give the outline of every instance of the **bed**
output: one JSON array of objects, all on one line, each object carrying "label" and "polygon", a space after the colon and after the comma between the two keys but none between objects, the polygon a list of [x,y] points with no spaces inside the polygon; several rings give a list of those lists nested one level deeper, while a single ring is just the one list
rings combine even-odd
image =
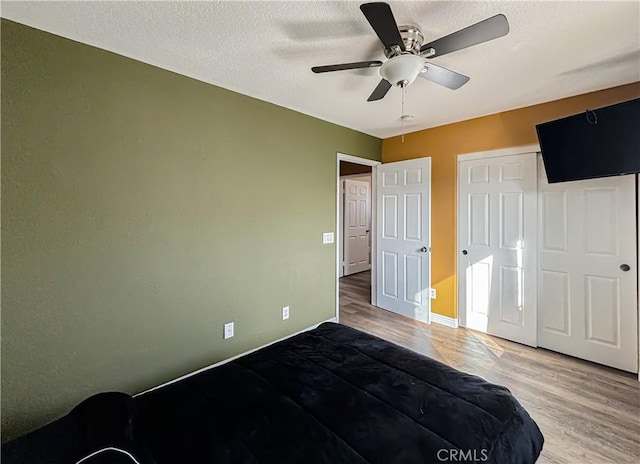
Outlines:
[{"label": "bed", "polygon": [[108,393],[86,400],[64,417],[3,447],[3,462],[58,463],[130,462],[149,463],[355,463],[401,463],[486,462],[500,464],[527,464],[535,462],[543,446],[543,437],[537,425],[508,390],[376,337],[340,324],[326,323],[318,327],[229,362],[135,397],[120,393]]}]

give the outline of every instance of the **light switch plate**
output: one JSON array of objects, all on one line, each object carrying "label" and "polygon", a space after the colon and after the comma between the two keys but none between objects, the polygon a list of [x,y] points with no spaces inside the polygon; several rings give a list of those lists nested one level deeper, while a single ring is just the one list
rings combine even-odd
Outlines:
[{"label": "light switch plate", "polygon": [[332,232],[325,232],[327,233],[323,233],[323,244],[329,244],[334,243],[334,233]]},{"label": "light switch plate", "polygon": [[282,320],[287,320],[289,317],[289,306],[284,306],[286,307],[282,307]]},{"label": "light switch plate", "polygon": [[224,336],[223,334],[224,339],[228,339],[233,337],[234,335],[234,324],[235,323],[232,322],[224,324]]}]

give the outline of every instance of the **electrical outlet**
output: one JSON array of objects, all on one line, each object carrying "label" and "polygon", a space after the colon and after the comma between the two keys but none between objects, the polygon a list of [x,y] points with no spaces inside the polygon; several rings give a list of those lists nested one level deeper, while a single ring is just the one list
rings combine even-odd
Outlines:
[{"label": "electrical outlet", "polygon": [[436,289],[432,288],[430,288],[429,295],[430,293],[430,298],[432,299],[436,299]]},{"label": "electrical outlet", "polygon": [[323,244],[329,244],[334,243],[334,233],[332,232],[326,232],[328,233],[323,233]]},{"label": "electrical outlet", "polygon": [[234,324],[235,323],[232,322],[224,324],[224,339],[228,339],[233,337],[234,335]]},{"label": "electrical outlet", "polygon": [[282,320],[287,320],[289,317],[289,306],[284,306],[286,307],[282,307]]}]

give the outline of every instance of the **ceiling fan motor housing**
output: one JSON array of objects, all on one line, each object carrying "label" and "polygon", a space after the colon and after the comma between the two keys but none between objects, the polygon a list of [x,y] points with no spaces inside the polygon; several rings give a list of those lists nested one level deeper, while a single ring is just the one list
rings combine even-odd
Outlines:
[{"label": "ceiling fan motor housing", "polygon": [[405,47],[405,52],[396,46],[384,49],[384,53],[389,60],[383,64],[380,70],[381,76],[392,84],[397,86],[403,88],[411,84],[424,69],[425,64],[424,59],[419,56],[424,37],[419,27],[415,25],[403,25],[398,28]]},{"label": "ceiling fan motor housing", "polygon": [[399,48],[385,48],[384,51],[386,58],[391,58],[402,53],[408,53],[418,55],[420,54],[420,49],[424,41],[424,37],[420,28],[416,25],[403,25],[398,28],[399,31],[405,46],[405,52],[402,52]]}]

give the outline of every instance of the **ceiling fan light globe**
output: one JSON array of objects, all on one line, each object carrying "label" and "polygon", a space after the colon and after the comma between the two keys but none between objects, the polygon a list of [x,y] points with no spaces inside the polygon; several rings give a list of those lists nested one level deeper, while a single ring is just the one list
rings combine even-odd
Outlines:
[{"label": "ceiling fan light globe", "polygon": [[380,69],[380,73],[382,77],[392,84],[397,86],[404,87],[412,83],[424,68],[425,64],[424,59],[418,56],[410,54],[405,54],[403,55],[395,56],[384,63]]}]

